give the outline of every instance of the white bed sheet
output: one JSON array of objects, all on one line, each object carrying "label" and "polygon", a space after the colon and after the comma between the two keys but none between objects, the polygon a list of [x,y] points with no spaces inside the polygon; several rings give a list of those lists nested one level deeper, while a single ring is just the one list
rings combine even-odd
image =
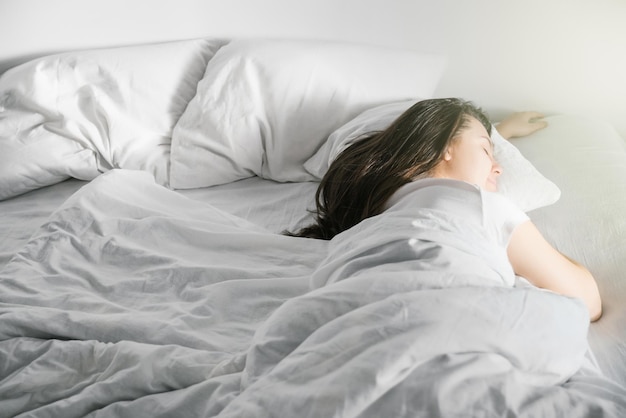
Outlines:
[{"label": "white bed sheet", "polygon": [[559,185],[562,192],[560,200],[553,205],[530,212],[530,217],[557,249],[586,265],[596,278],[603,301],[603,317],[589,328],[590,343],[604,372],[626,386],[626,144],[612,126],[605,122],[588,118],[569,115],[548,117],[550,127],[530,137],[513,140],[514,144],[529,158],[542,173]]}]

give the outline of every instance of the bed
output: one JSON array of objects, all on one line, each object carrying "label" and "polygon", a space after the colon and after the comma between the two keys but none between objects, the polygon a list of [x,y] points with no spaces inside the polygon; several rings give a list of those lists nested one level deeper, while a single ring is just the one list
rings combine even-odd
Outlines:
[{"label": "bed", "polygon": [[[503,171],[501,192],[522,208],[557,249],[588,266],[597,279],[603,300],[603,318],[590,324],[579,301],[536,289],[519,277],[514,287],[489,286],[468,275],[456,278],[423,274],[408,260],[398,262],[385,242],[411,241],[355,230],[330,241],[285,236],[312,221],[316,185],[334,157],[362,133],[380,129],[414,101],[433,96],[446,60],[440,56],[345,42],[272,39],[208,39],[70,52],[37,59],[5,72],[0,84],[0,416],[127,417],[211,416],[228,417],[535,416],[626,417],[626,164],[626,145],[607,122],[578,115],[549,115],[548,127],[530,136],[507,141],[492,133]],[[357,250],[377,257],[349,259]]]}]

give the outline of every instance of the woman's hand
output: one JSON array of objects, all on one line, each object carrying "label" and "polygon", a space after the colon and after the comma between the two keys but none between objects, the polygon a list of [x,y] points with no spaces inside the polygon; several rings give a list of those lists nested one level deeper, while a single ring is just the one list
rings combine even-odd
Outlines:
[{"label": "woman's hand", "polygon": [[540,113],[532,111],[528,111],[524,112],[517,112],[510,115],[500,122],[496,127],[501,136],[507,139],[529,135],[547,126],[547,122],[543,120],[544,116]]}]

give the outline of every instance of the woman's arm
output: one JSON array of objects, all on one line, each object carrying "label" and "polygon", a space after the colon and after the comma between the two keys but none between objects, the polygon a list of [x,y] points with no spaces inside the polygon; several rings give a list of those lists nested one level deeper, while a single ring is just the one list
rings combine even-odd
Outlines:
[{"label": "woman's arm", "polygon": [[501,136],[506,139],[530,135],[536,131],[544,128],[547,126],[547,122],[543,120],[543,114],[532,111],[527,111],[525,112],[517,112],[510,115],[496,125],[496,129]]},{"label": "woman's arm", "polygon": [[549,244],[531,221],[527,221],[516,227],[512,234],[507,251],[509,259],[516,274],[525,278],[535,286],[553,291],[560,294],[582,299],[588,307],[591,321],[599,319],[602,313],[601,299],[595,279],[585,267],[563,255]]}]

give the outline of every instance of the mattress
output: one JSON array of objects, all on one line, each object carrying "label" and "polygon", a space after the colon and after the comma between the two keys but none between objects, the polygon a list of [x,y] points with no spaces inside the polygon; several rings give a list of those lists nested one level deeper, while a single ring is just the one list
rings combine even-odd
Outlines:
[{"label": "mattress", "polygon": [[514,144],[531,159],[539,169],[558,184],[562,191],[561,197],[555,204],[528,213],[550,242],[559,250],[586,265],[597,279],[603,300],[604,315],[602,319],[592,325],[589,332],[591,345],[595,350],[600,364],[607,374],[623,384],[626,374],[625,363],[613,360],[622,355],[626,348],[624,341],[625,323],[623,304],[626,287],[623,267],[626,259],[626,217],[622,214],[626,203],[626,164],[624,160],[625,142],[610,125],[598,120],[572,116],[554,116],[550,130],[526,138],[513,140]]}]

